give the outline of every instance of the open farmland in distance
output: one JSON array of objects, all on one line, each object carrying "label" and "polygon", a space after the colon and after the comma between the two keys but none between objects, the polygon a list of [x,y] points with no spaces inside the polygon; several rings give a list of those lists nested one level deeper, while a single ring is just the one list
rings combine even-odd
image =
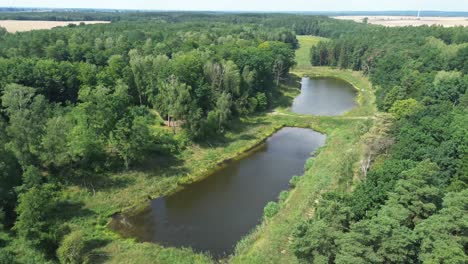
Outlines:
[{"label": "open farmland in distance", "polygon": [[419,18],[415,16],[336,16],[335,19],[348,20],[352,20],[358,22],[363,22],[363,19],[367,17],[368,19],[368,23],[373,24],[381,25],[391,27],[409,26],[436,25],[440,25],[445,27],[464,26],[468,26],[468,17],[421,17]]},{"label": "open farmland in distance", "polygon": [[49,29],[57,27],[66,26],[70,24],[74,24],[78,25],[81,23],[89,24],[110,23],[109,21],[43,21],[9,20],[0,20],[0,27],[4,28],[11,33],[27,31],[45,29]]}]

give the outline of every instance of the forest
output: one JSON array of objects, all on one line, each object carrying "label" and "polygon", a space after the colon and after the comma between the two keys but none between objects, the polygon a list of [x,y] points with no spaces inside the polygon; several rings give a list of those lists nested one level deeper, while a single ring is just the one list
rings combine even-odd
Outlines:
[{"label": "forest", "polygon": [[0,13],[1,19],[84,20],[112,20],[111,24],[83,25],[10,34],[0,27],[0,263],[82,263],[84,252],[97,245],[86,244],[82,232],[73,230],[66,224],[67,212],[60,210],[70,200],[65,191],[76,186],[84,186],[93,192],[98,178],[139,167],[150,156],[172,157],[195,142],[201,144],[235,129],[236,120],[245,116],[261,115],[273,107],[281,84],[288,80],[290,71],[296,64],[295,51],[299,46],[296,35],[313,35],[327,38],[310,49],[310,65],[361,71],[369,77],[374,87],[378,111],[390,113],[394,120],[386,128],[386,137],[369,147],[364,180],[356,184],[352,192],[331,191],[323,194],[314,215],[292,230],[294,240],[291,248],[298,260],[307,263],[466,263],[468,247],[468,166],[468,94],[468,28],[421,27],[387,28],[316,16],[276,14],[158,13],[65,13]]}]

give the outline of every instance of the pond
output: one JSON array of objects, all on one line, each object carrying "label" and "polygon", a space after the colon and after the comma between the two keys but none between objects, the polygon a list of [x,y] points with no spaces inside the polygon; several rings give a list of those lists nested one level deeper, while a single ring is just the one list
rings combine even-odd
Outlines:
[{"label": "pond", "polygon": [[357,92],[351,84],[342,80],[331,78],[322,78],[316,79],[302,78],[301,85],[301,94],[295,98],[291,109],[294,113],[330,116],[340,115],[354,108],[357,104],[356,97]]},{"label": "pond", "polygon": [[242,159],[230,161],[227,165],[202,181],[190,185],[181,191],[169,196],[152,200],[149,207],[136,215],[125,217],[119,216],[111,223],[111,227],[127,237],[136,237],[139,241],[155,242],[165,246],[190,247],[199,252],[208,252],[216,257],[221,257],[232,253],[237,242],[257,225],[261,222],[264,207],[270,201],[276,200],[280,191],[289,189],[289,181],[293,175],[302,175],[305,162],[316,149],[325,143],[325,136],[310,129],[294,128],[283,128],[269,138],[265,142]]}]

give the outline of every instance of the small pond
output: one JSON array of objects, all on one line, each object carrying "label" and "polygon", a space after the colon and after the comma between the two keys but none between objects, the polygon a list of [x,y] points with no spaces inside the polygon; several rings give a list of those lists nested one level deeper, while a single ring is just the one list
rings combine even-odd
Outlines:
[{"label": "small pond", "polygon": [[295,98],[291,110],[294,112],[301,114],[307,114],[327,116],[331,116],[340,115],[352,109],[357,105],[356,100],[357,92],[351,84],[342,80],[331,78],[320,78],[318,79],[302,78],[301,85],[301,94]]},{"label": "small pond", "polygon": [[136,215],[124,218],[117,216],[110,226],[126,236],[135,237],[141,241],[155,242],[166,246],[185,247],[190,247],[197,251],[209,252],[217,258],[232,253],[237,242],[261,222],[264,207],[270,201],[276,200],[280,192],[289,188],[289,181],[293,175],[302,175],[305,162],[316,149],[325,143],[325,136],[310,129],[294,128],[283,128],[269,138],[264,143],[242,159],[230,161],[227,165],[204,180],[190,185],[181,191],[169,196],[151,200],[149,208]]}]

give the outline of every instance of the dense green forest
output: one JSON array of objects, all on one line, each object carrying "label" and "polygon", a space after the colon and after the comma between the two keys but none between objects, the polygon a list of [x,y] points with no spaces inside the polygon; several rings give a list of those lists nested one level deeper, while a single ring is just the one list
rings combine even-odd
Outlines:
[{"label": "dense green forest", "polygon": [[[0,83],[2,114],[0,121],[2,152],[0,157],[2,186],[1,193],[2,223],[15,234],[15,241],[38,260],[56,260],[56,250],[66,231],[58,220],[54,220],[54,203],[58,202],[59,189],[67,185],[92,183],[93,179],[86,179],[87,175],[125,169],[144,160],[146,154],[155,153],[170,155],[177,152],[192,140],[201,140],[223,132],[231,119],[267,109],[271,101],[276,88],[294,64],[294,48],[298,46],[294,32],[284,28],[266,28],[249,22],[234,24],[195,19],[189,22],[171,23],[162,16],[155,21],[119,22],[104,26],[81,26],[13,34],[2,32],[0,39]],[[2,249],[2,260],[13,254]],[[2,236],[2,245],[9,240],[8,236]],[[172,129],[167,130],[163,123],[164,119]],[[187,15],[183,20],[190,20],[192,16]]]},{"label": "dense green forest", "polygon": [[386,28],[316,16],[268,14],[146,13],[40,13],[0,14],[0,18],[61,20],[113,20],[111,24],[83,25],[11,34],[0,28],[0,263],[79,263],[85,250],[83,234],[66,226],[67,212],[60,210],[67,201],[61,190],[77,185],[94,190],[94,179],[107,173],[129,170],[144,162],[148,155],[173,156],[193,142],[204,142],[231,130],[237,118],[262,113],[273,105],[281,82],[287,79],[289,71],[295,65],[294,50],[298,48],[297,35],[315,35],[329,38],[311,49],[311,64],[318,66],[329,66],[362,71],[369,76],[376,90],[378,108],[393,115],[395,120],[385,128],[387,136],[372,142],[362,163],[364,178],[351,193],[331,192],[324,194],[313,217],[299,225],[294,232],[293,252],[301,261],[315,263],[466,263],[468,246],[467,192],[468,108],[468,29],[459,27]]},{"label": "dense green forest", "polygon": [[[323,41],[311,49],[311,64],[324,65],[362,71],[368,74],[376,90],[377,105],[380,110],[392,113],[396,121],[387,127],[387,136],[380,138],[368,146],[368,160],[361,163],[367,173],[366,178],[350,193],[329,192],[324,195],[314,217],[301,224],[295,232],[296,239],[293,247],[297,257],[307,262],[322,263],[467,263],[468,233],[468,193],[467,189],[468,177],[468,115],[467,111],[468,103],[468,28],[417,27],[394,28],[374,27],[365,27],[356,32],[327,41]],[[373,164],[368,172],[369,163]]]}]

